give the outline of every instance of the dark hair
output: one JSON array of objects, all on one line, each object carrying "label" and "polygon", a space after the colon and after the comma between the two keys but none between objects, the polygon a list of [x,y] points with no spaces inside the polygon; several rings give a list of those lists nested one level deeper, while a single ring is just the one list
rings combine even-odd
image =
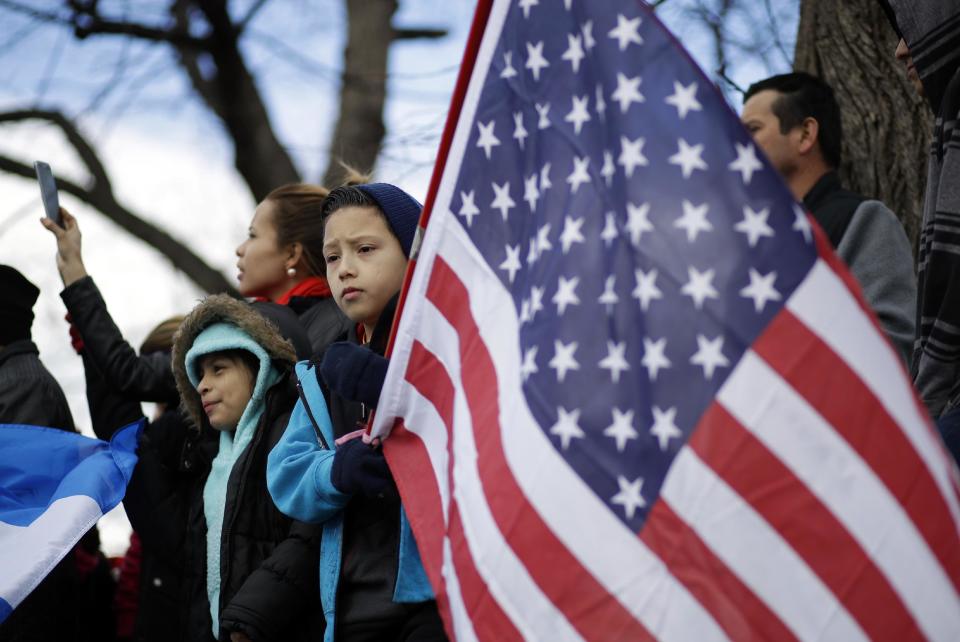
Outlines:
[{"label": "dark hair", "polygon": [[842,126],[839,106],[832,88],[821,79],[805,72],[795,72],[771,77],[751,85],[745,94],[744,101],[763,91],[771,90],[781,94],[772,104],[772,111],[779,120],[781,133],[785,134],[801,124],[807,118],[814,118],[819,125],[818,141],[824,160],[833,168],[839,167],[841,160],[842,136]]},{"label": "dark hair", "polygon": [[173,338],[184,318],[181,314],[164,320],[153,329],[144,340],[140,347],[140,354],[145,355],[157,352],[170,352],[173,344]]},{"label": "dark hair", "polygon": [[197,370],[197,378],[202,380],[202,365],[205,360],[212,358],[222,357],[234,362],[240,362],[250,371],[253,382],[256,382],[260,365],[260,361],[258,357],[248,350],[235,348],[215,351],[197,356],[195,363]]},{"label": "dark hair", "polygon": [[[278,248],[294,243],[300,243],[303,249],[303,258],[310,275],[322,276],[325,272],[322,250],[323,234],[322,214],[325,200],[331,191],[321,186],[304,183],[293,183],[276,188],[269,193],[264,200],[275,204],[272,221],[275,228]],[[367,182],[368,177],[344,165],[346,172],[344,183],[350,185]]]},{"label": "dark hair", "polygon": [[[325,235],[326,224],[329,218],[340,209],[348,207],[371,207],[387,223],[387,227],[393,235],[397,236],[390,224],[385,213],[380,208],[376,201],[354,185],[345,185],[331,190],[324,203],[321,215],[321,236]],[[326,272],[326,261],[323,261],[324,275]]]}]

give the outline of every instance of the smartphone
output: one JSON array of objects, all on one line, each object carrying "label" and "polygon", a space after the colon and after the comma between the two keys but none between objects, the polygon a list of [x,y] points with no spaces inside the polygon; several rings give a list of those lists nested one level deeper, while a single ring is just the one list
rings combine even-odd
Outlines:
[{"label": "smartphone", "polygon": [[52,220],[58,225],[62,226],[63,224],[60,216],[58,194],[55,180],[51,168],[46,162],[36,161],[34,167],[39,185],[46,217]]}]

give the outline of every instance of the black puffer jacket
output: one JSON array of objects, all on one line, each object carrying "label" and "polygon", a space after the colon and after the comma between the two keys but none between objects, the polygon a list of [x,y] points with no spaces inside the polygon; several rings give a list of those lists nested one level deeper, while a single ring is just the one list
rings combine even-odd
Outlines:
[{"label": "black puffer jacket", "polygon": [[[196,337],[210,324],[223,321],[236,325],[262,346],[285,376],[266,393],[264,412],[251,442],[234,465],[228,481],[221,544],[220,640],[229,640],[231,630],[243,632],[256,642],[270,640],[321,640],[323,623],[318,594],[319,528],[291,520],[277,510],[266,489],[266,458],[283,433],[297,394],[290,374],[296,357],[291,345],[278,334],[275,326],[247,305],[220,294],[208,298],[187,316],[174,341],[173,368],[184,407],[199,436],[211,431],[196,391],[190,384],[184,366],[184,357]],[[212,628],[206,589],[206,524],[203,507],[203,488],[218,446],[198,438],[185,438],[178,457],[171,444],[145,445],[140,458],[152,460],[165,472],[150,481],[151,491],[144,499],[149,503],[165,497],[168,505],[179,498],[180,512],[185,515],[186,527],[181,553],[185,564],[181,602],[186,630],[179,640],[210,640]],[[192,489],[184,494],[177,485],[169,485],[172,473],[193,475]],[[286,337],[303,331],[295,320],[280,329]],[[150,511],[149,505],[141,505],[134,512]]]},{"label": "black puffer jacket", "polygon": [[300,322],[305,329],[312,348],[311,357],[319,360],[328,346],[342,336],[351,328],[352,324],[338,307],[332,297],[322,297],[311,296],[307,297],[292,297],[287,305],[298,315]]}]

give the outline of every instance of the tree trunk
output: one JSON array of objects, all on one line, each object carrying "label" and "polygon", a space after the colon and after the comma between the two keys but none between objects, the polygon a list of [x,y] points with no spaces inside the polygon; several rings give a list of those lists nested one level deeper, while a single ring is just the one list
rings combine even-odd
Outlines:
[{"label": "tree trunk", "polygon": [[[189,12],[195,8],[202,11],[210,27],[209,46],[205,53],[190,44],[175,44],[180,62],[198,93],[222,122],[234,144],[236,168],[247,184],[256,200],[260,201],[273,189],[287,183],[300,182],[300,177],[290,157],[273,130],[267,110],[239,48],[237,26],[231,21],[226,0],[204,0],[199,2],[180,0],[170,7],[177,26],[184,30],[190,29]],[[215,66],[214,70],[203,73],[200,57],[206,54]]]},{"label": "tree trunk", "polygon": [[834,88],[841,107],[844,137],[842,162],[840,173],[846,186],[868,198],[880,199],[893,210],[903,223],[912,244],[916,248],[921,218],[928,144],[933,119],[927,106],[907,80],[903,66],[893,57],[898,38],[876,0],[802,0],[794,68],[823,77]]},{"label": "tree trunk", "polygon": [[328,165],[323,178],[323,184],[332,187],[342,182],[344,174],[341,161],[362,172],[372,171],[385,133],[383,114],[386,92],[388,50],[395,36],[391,21],[397,7],[397,0],[346,0],[348,20],[348,32],[340,97],[339,115],[332,141]]}]

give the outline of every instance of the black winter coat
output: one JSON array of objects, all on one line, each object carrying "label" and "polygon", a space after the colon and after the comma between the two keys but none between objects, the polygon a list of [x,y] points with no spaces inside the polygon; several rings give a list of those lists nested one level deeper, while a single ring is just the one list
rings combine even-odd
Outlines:
[{"label": "black winter coat", "polygon": [[353,325],[336,304],[332,297],[293,297],[287,305],[296,313],[308,336],[312,349],[311,358],[320,359],[329,344],[337,340],[349,330]]}]

